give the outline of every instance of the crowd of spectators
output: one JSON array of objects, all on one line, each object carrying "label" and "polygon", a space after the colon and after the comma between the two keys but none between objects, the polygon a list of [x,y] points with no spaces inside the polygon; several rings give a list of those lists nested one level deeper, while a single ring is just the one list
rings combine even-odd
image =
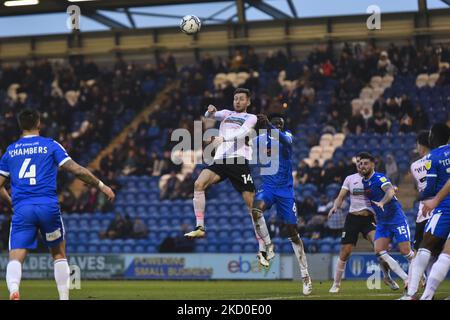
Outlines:
[{"label": "crowd of spectators", "polygon": [[149,231],[147,226],[140,218],[132,219],[127,213],[123,218],[121,214],[116,214],[114,219],[110,223],[107,229],[99,233],[100,239],[144,239],[148,237]]},{"label": "crowd of spectators", "polygon": [[[347,163],[343,160],[339,160],[336,165],[333,161],[326,161],[323,167],[320,166],[318,160],[314,161],[311,167],[303,160],[301,160],[296,170],[294,171],[295,175],[294,185],[299,186],[307,184],[313,184],[323,191],[325,187],[331,184],[342,184],[345,179],[345,177],[356,172],[356,167],[353,159],[348,159]],[[375,156],[375,168],[377,172],[385,173],[394,183],[398,183],[400,175],[395,159],[392,155],[388,154],[385,161],[379,156]]]},{"label": "crowd of spectators", "polygon": [[[173,56],[169,55],[156,65],[137,66],[126,62],[119,55],[112,69],[103,70],[93,61],[74,56],[65,64],[41,59],[28,63],[23,62],[16,66],[2,65],[0,72],[0,150],[4,151],[8,143],[18,138],[19,133],[14,116],[17,111],[26,106],[39,109],[43,113],[42,134],[54,138],[63,144],[74,159],[85,159],[93,142],[105,146],[141,108],[152,100],[157,90],[165,81],[177,78],[180,84],[166,98],[156,111],[130,133],[124,145],[102,159],[97,174],[116,190],[121,187],[115,180],[116,176],[127,175],[166,177],[160,184],[160,199],[192,199],[194,174],[181,174],[182,166],[172,163],[170,152],[174,144],[169,138],[175,128],[184,128],[193,131],[193,121],[201,118],[207,105],[214,104],[219,108],[231,107],[235,87],[229,80],[217,88],[213,85],[214,76],[219,73],[248,71],[249,77],[242,86],[253,90],[251,113],[284,112],[287,118],[287,127],[294,132],[299,123],[308,123],[314,113],[317,93],[330,79],[336,83],[329,105],[319,119],[319,123],[332,132],[348,132],[358,134],[362,132],[389,133],[392,123],[399,122],[401,132],[417,131],[428,127],[429,122],[419,103],[414,105],[408,96],[378,98],[373,105],[373,114],[352,114],[351,100],[358,97],[361,90],[373,76],[398,75],[439,72],[441,62],[450,62],[449,46],[440,45],[418,49],[410,43],[403,46],[392,44],[384,51],[372,45],[345,44],[338,52],[327,46],[317,46],[304,61],[295,56],[289,56],[281,50],[269,52],[264,56],[249,48],[236,49],[227,59],[206,54],[194,65],[178,68]],[[341,184],[346,175],[356,172],[353,163],[349,161],[328,162],[322,168],[317,161],[310,167],[302,160],[297,166],[296,185],[311,183],[318,186],[321,191],[331,183]],[[307,198],[299,204],[299,229],[312,238],[321,234],[338,235],[339,223],[328,225],[326,214],[332,200],[324,196],[319,199]],[[77,199],[66,189],[71,177],[61,174],[60,195],[64,212],[105,212],[111,210],[110,203],[94,189],[88,189]],[[117,217],[101,236],[112,238],[133,237],[133,228],[127,218]],[[377,168],[397,182],[400,176],[393,156],[377,160]],[[450,84],[450,75],[448,69],[443,69],[438,84]],[[271,218],[270,232],[283,233]],[[293,81],[294,85],[285,85],[278,80],[281,73],[286,80]],[[311,146],[317,143],[317,138],[309,137]],[[118,119],[124,119],[116,128],[112,124]]]}]

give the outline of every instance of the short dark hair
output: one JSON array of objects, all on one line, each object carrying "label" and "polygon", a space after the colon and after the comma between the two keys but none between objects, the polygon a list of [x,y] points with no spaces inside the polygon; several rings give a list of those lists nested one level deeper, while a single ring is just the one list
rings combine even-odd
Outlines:
[{"label": "short dark hair", "polygon": [[367,159],[371,161],[371,162],[375,162],[375,159],[373,155],[368,152],[361,152],[356,156],[360,158],[360,160]]},{"label": "short dark hair", "polygon": [[436,148],[442,145],[446,145],[447,144],[450,137],[450,128],[444,123],[437,123],[432,126],[432,127],[430,131],[430,138],[429,142],[431,148]]},{"label": "short dark hair", "polygon": [[274,118],[280,118],[284,120],[285,120],[283,115],[279,113],[273,113],[269,115],[268,119],[271,120]]},{"label": "short dark hair", "polygon": [[25,130],[30,130],[37,129],[38,124],[40,119],[40,115],[38,111],[33,109],[28,108],[20,112],[17,118],[20,129],[24,131]]},{"label": "short dark hair", "polygon": [[429,136],[430,132],[427,130],[423,130],[419,132],[417,136],[417,143],[429,149],[430,147]]},{"label": "short dark hair", "polygon": [[237,88],[234,92],[233,96],[234,95],[241,93],[244,93],[249,98],[251,97],[251,93],[249,89],[243,88]]}]

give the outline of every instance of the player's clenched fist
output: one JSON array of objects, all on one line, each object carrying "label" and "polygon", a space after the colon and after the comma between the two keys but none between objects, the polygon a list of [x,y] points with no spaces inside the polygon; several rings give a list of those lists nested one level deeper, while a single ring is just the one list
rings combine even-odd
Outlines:
[{"label": "player's clenched fist", "polygon": [[216,112],[217,110],[215,106],[214,105],[210,105],[209,104],[208,109],[207,111],[211,114]]}]

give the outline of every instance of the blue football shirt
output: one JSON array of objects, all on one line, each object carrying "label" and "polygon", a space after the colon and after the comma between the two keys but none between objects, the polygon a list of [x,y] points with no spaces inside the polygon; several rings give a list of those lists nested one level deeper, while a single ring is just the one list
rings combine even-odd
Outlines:
[{"label": "blue football shirt", "polygon": [[372,203],[372,201],[378,202],[386,195],[382,188],[386,185],[392,183],[383,173],[374,172],[372,176],[368,179],[363,179],[364,191],[366,196],[371,202],[372,208],[374,209],[377,219],[377,223],[384,223],[393,224],[400,223],[404,221],[404,214],[400,203],[395,195],[389,202],[384,205],[384,210]]},{"label": "blue football shirt", "polygon": [[259,167],[270,167],[279,168],[272,174],[262,174],[261,176],[263,189],[270,189],[279,191],[280,196],[292,197],[294,193],[293,190],[292,163],[292,134],[288,131],[281,131],[277,130],[279,134],[279,140],[270,135],[264,134],[256,137],[255,145],[257,146],[258,153],[266,155],[268,157],[266,163],[259,163]]},{"label": "blue football shirt", "polygon": [[57,190],[57,174],[58,168],[71,159],[64,148],[57,142],[52,139],[39,136],[25,136],[9,146],[0,161],[0,173],[2,176],[9,177],[11,182],[12,198],[14,208],[21,205],[28,204],[51,204],[58,203]]},{"label": "blue football shirt", "polygon": [[[432,150],[426,159],[425,166],[427,170],[426,181],[426,187],[423,193],[424,198],[434,197],[444,186],[450,177],[450,145],[448,144]],[[444,209],[443,212],[450,215],[450,195],[446,195],[448,196],[442,200],[438,207]]]}]

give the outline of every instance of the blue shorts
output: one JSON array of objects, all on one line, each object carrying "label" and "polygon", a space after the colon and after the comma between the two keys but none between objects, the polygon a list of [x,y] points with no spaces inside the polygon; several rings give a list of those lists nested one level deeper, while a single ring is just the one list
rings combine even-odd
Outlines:
[{"label": "blue shorts", "polygon": [[378,222],[376,226],[375,236],[374,239],[376,240],[379,238],[389,238],[394,240],[395,242],[400,243],[410,241],[411,238],[409,226],[408,225],[406,219],[399,223],[390,224],[386,223]]},{"label": "blue shorts", "polygon": [[287,224],[297,224],[297,210],[295,200],[293,197],[282,197],[275,194],[275,192],[269,189],[259,190],[255,197],[255,200],[260,201],[264,201],[268,210],[271,208],[273,204],[276,204],[277,212],[277,216],[281,219]]},{"label": "blue shorts", "polygon": [[35,249],[37,246],[37,232],[40,231],[43,241],[48,247],[52,247],[58,244],[65,239],[65,232],[59,206],[56,204],[50,204],[46,205],[23,205],[16,209],[14,209],[14,213],[12,217],[11,228],[9,243],[9,250],[20,249]]},{"label": "blue shorts", "polygon": [[449,235],[450,231],[450,212],[444,213],[444,210],[438,207],[433,212],[432,216],[428,221],[425,227],[425,232],[431,233],[434,236],[440,238],[447,239]]}]

